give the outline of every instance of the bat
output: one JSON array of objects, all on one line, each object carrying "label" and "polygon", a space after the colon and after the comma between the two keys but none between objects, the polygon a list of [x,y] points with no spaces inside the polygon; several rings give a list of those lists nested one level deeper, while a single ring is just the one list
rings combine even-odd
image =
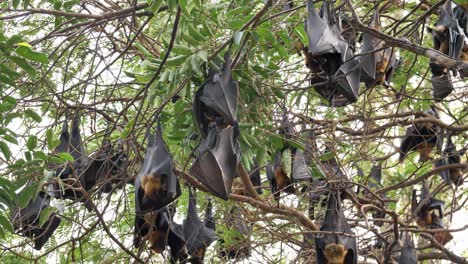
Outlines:
[{"label": "bat", "polygon": [[[368,180],[368,184],[369,188],[373,189],[377,189],[383,186],[381,185],[382,177],[382,169],[381,164],[375,164],[371,169],[370,176],[369,174]],[[385,218],[385,212],[379,211],[373,211],[372,214],[373,218],[376,219]],[[376,200],[374,196],[371,193],[364,189],[362,193],[365,197],[371,200]],[[381,227],[384,223],[385,222],[378,221],[374,221],[374,225]],[[380,196],[383,200],[387,198],[385,194],[380,195]],[[360,211],[360,209],[358,206],[358,210]]]},{"label": "bat", "polygon": [[222,129],[214,128],[210,130],[207,138],[203,139],[196,152],[196,158],[189,172],[198,180],[209,189],[211,193],[220,198],[228,200],[230,195],[234,179],[237,174],[237,167],[240,161],[240,148],[238,140],[239,135],[234,127],[229,127]]},{"label": "bat", "polygon": [[328,263],[339,264],[357,264],[357,252],[358,254],[356,240],[353,236],[354,234],[351,230],[349,225],[346,220],[342,209],[340,196],[338,193],[332,192],[329,197],[327,209],[320,231],[337,232],[333,234],[324,234],[315,238],[316,246],[316,258],[318,264],[324,264]]},{"label": "bat", "polygon": [[186,242],[184,235],[183,229],[182,225],[172,222],[172,223],[169,229],[167,244],[170,248],[170,255],[171,253],[170,263],[173,264],[178,262],[181,263],[185,263],[188,258],[188,257],[185,246]]},{"label": "bat", "polygon": [[[377,85],[382,85],[388,87],[392,78],[397,62],[396,57],[391,47],[384,49],[384,42],[367,33],[362,33],[362,44],[361,53],[371,53],[361,57],[361,81],[365,83],[368,88]],[[371,27],[380,32],[381,30],[381,25],[379,12],[376,6],[371,22]]]},{"label": "bat", "polygon": [[145,239],[149,241],[151,250],[152,250],[156,253],[162,254],[166,247],[168,241],[170,221],[170,214],[169,210],[166,205],[165,207],[153,211],[147,212],[142,214],[136,213],[134,235],[134,246],[138,249],[141,245],[141,240]]},{"label": "bat", "polygon": [[60,136],[60,144],[55,149],[55,153],[63,153],[61,152],[69,153],[74,159],[73,164],[59,166],[56,170],[56,176],[58,176],[65,185],[63,191],[57,182],[51,185],[54,193],[58,198],[62,198],[74,200],[81,200],[83,195],[82,191],[76,191],[85,186],[85,181],[83,171],[83,165],[87,162],[89,157],[85,156],[85,152],[82,144],[79,125],[80,121],[80,116],[78,112],[74,114],[72,122],[71,133],[68,129],[68,120],[65,120],[63,124]]},{"label": "bat", "polygon": [[232,75],[231,62],[229,52],[226,52],[222,72],[211,72],[204,84],[196,91],[193,103],[193,114],[196,125],[204,138],[206,138],[210,129],[215,126],[221,128],[232,126],[237,126],[237,112],[238,86],[237,82],[233,80]]},{"label": "bat", "polygon": [[[430,192],[426,182],[424,182],[421,190],[419,202],[417,198],[416,190],[413,190],[412,197],[411,207],[412,213],[417,216],[416,223],[419,227],[427,229],[443,229],[447,228],[442,224],[442,219],[444,215],[444,208],[445,202],[437,199],[433,197],[428,198],[430,194]],[[440,243],[444,244],[451,240],[452,236],[448,231],[441,231],[433,234],[434,238]],[[437,215],[434,211],[438,211]],[[421,209],[417,210],[418,206]],[[424,200],[428,200],[425,203]],[[420,203],[424,202],[424,204]]]},{"label": "bat", "polygon": [[262,194],[263,192],[262,188],[261,187],[262,184],[261,181],[260,169],[258,165],[256,163],[253,168],[249,175],[251,181],[257,192],[257,194]]},{"label": "bat", "polygon": [[220,252],[220,257],[224,259],[233,259],[240,260],[244,258],[249,257],[251,253],[250,243],[249,242],[252,231],[252,229],[243,218],[239,207],[233,207],[230,211],[225,217],[226,226],[230,229],[235,231],[234,235],[231,240],[233,243],[227,246],[222,239],[220,242],[222,248]]},{"label": "bat", "polygon": [[280,197],[280,190],[289,193],[295,193],[294,187],[291,180],[284,171],[281,166],[281,152],[277,152],[275,156],[275,161],[273,164],[271,163],[266,166],[266,170],[267,178],[269,182],[271,191],[273,193],[275,201],[279,201]]},{"label": "bat", "polygon": [[306,133],[305,138],[306,139],[304,143],[305,147],[304,151],[297,149],[294,152],[293,158],[292,173],[292,177],[293,181],[311,181],[312,177],[311,172],[309,166],[311,162],[313,149],[314,147],[315,136],[312,132],[310,133]]},{"label": "bat", "polygon": [[[332,106],[343,106],[355,102],[359,93],[360,73],[359,62],[353,57],[353,53],[349,46],[349,44],[342,35],[341,23],[337,23],[333,8],[329,5],[328,1],[324,0],[319,13],[316,11],[312,0],[308,0],[307,5],[308,14],[305,26],[305,30],[309,38],[309,43],[307,47],[303,52],[306,53],[306,66],[316,75],[310,80],[311,84],[320,96],[324,97]],[[316,83],[329,82],[324,85],[316,85]]]},{"label": "bat", "polygon": [[[432,150],[435,146],[439,144],[440,138],[439,139],[440,132],[440,128],[432,123],[417,123],[408,128],[406,132],[405,136],[402,140],[400,146],[400,154],[399,161],[402,162],[410,151],[416,151],[420,154],[419,162],[425,162],[431,159],[430,154]],[[428,110],[425,113],[433,116],[438,119],[438,114],[434,107],[433,111],[432,109]]]},{"label": "bat", "polygon": [[205,227],[209,228],[210,229],[215,230],[216,228],[216,224],[213,215],[213,211],[212,213],[213,208],[211,200],[208,200],[207,206],[205,212]]},{"label": "bat", "polygon": [[[452,164],[457,164],[461,163],[461,155],[465,155],[466,149],[461,149],[463,150],[458,151],[455,146],[451,139],[452,135],[449,133],[447,136],[446,145],[443,152],[442,158],[436,161],[436,167]],[[455,169],[444,170],[439,173],[442,178],[447,185],[452,183],[458,186],[463,185],[463,170],[460,168],[453,168]]]},{"label": "bat", "polygon": [[48,219],[41,227],[39,224],[40,214],[49,207],[50,198],[49,195],[41,191],[36,198],[30,201],[26,207],[22,209],[18,208],[14,209],[10,217],[15,231],[20,235],[33,239],[34,243],[34,249],[41,250],[44,245],[53,234],[60,224],[62,220],[54,213],[50,214]]},{"label": "bat", "polygon": [[187,215],[183,222],[183,226],[184,236],[186,240],[186,246],[187,252],[192,258],[192,263],[203,263],[204,255],[207,247],[218,239],[214,229],[209,228],[202,222],[198,216],[196,206],[196,197],[193,193],[189,187],[189,201]]},{"label": "bat", "polygon": [[174,166],[173,159],[163,139],[162,134],[160,121],[159,120],[155,134],[148,133],[148,144],[147,149],[142,167],[135,181],[135,212],[138,214],[144,213],[160,209],[167,205],[176,199],[181,193],[179,181],[174,171]]},{"label": "bat", "polygon": [[442,65],[432,62],[430,64],[431,71],[432,73],[431,82],[433,90],[433,97],[437,100],[439,101],[443,99],[449,95],[454,89],[452,81],[450,72],[444,67]]},{"label": "bat", "polygon": [[237,110],[238,88],[237,84],[232,77],[229,52],[226,52],[225,59],[222,72],[218,73],[211,72],[206,82],[197,90],[193,103],[193,111],[195,123],[203,137],[202,141],[196,151],[196,158],[190,170],[191,174],[199,181],[209,189],[212,194],[228,201],[234,179],[237,174],[237,167],[240,161],[239,130],[237,122]]},{"label": "bat", "polygon": [[406,234],[404,242],[400,252],[401,252],[399,257],[398,258],[398,264],[417,264],[418,262],[417,254],[412,241],[411,240],[408,234]]}]

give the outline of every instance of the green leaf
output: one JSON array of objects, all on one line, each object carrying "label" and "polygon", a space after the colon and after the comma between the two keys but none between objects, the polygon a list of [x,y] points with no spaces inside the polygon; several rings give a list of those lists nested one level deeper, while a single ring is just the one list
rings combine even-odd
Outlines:
[{"label": "green leaf", "polygon": [[208,62],[208,52],[205,50],[200,50],[197,54],[197,56],[205,62]]},{"label": "green leaf", "polygon": [[16,145],[18,145],[18,141],[15,139],[17,138],[15,138],[10,135],[7,134],[2,137],[7,141]]},{"label": "green leaf", "polygon": [[281,159],[281,163],[283,170],[286,174],[287,176],[291,176],[292,168],[291,169],[292,159],[291,148],[285,148],[287,149],[283,150]]},{"label": "green leaf", "polygon": [[37,75],[37,71],[31,66],[28,63],[25,59],[19,57],[13,56],[8,57],[16,64],[25,71],[33,77],[34,77]]},{"label": "green leaf", "polygon": [[12,225],[8,219],[2,214],[0,214],[0,225],[6,230],[11,233],[14,233],[14,229]]},{"label": "green leaf", "polygon": [[181,64],[186,60],[187,56],[185,55],[181,55],[177,56],[167,59],[166,64],[168,66],[176,66]]},{"label": "green leaf", "polygon": [[1,73],[0,74],[0,82],[2,82],[9,85],[13,87],[17,86],[16,85],[13,79],[12,79],[6,75]]},{"label": "green leaf", "polygon": [[309,44],[309,40],[306,32],[305,31],[304,27],[302,24],[297,26],[294,29],[294,31],[296,34],[300,39],[304,46],[308,46]]},{"label": "green leaf", "polygon": [[11,152],[8,146],[5,142],[1,141],[0,142],[0,149],[4,156],[6,160],[9,160],[11,156]]},{"label": "green leaf", "polygon": [[39,52],[33,51],[31,48],[23,46],[18,46],[15,51],[16,51],[17,54],[29,60],[37,62],[44,64],[48,64],[48,58],[46,54]]},{"label": "green leaf", "polygon": [[19,193],[18,198],[18,204],[20,208],[25,208],[31,200],[32,199],[34,198],[37,192],[36,188],[35,188],[32,186],[27,186]]},{"label": "green leaf", "polygon": [[7,48],[11,48],[16,44],[22,41],[22,36],[18,35],[14,35],[12,36],[7,40],[5,44]]},{"label": "green leaf", "polygon": [[158,13],[159,10],[163,2],[163,0],[153,0],[151,5],[150,8],[150,12],[151,10],[154,14]]},{"label": "green leaf", "polygon": [[7,102],[13,105],[16,105],[17,101],[14,97],[9,96],[5,96],[4,98],[3,96],[3,101]]},{"label": "green leaf", "polygon": [[64,162],[67,161],[73,162],[74,161],[74,157],[69,153],[65,152],[63,152],[56,155]]},{"label": "green leaf", "polygon": [[30,109],[28,109],[24,111],[25,115],[32,119],[38,123],[40,123],[42,120],[41,116],[37,113],[34,111]]},{"label": "green leaf", "polygon": [[13,8],[16,9],[17,9],[21,1],[19,0],[13,0]]},{"label": "green leaf", "polygon": [[202,72],[200,66],[201,59],[198,56],[194,55],[191,57],[191,61],[192,69],[197,73],[202,74]]},{"label": "green leaf", "polygon": [[191,48],[183,45],[175,44],[172,49],[172,52],[176,53],[174,54],[188,55],[192,55],[194,52]]},{"label": "green leaf", "polygon": [[24,0],[23,3],[23,8],[26,9],[27,9],[30,4],[30,0]]},{"label": "green leaf", "polygon": [[43,226],[47,221],[51,215],[51,214],[55,212],[55,208],[51,206],[48,206],[41,211],[39,219],[39,226]]},{"label": "green leaf", "polygon": [[33,151],[37,145],[37,136],[33,135],[30,135],[28,139],[26,145],[28,149],[28,150]]}]

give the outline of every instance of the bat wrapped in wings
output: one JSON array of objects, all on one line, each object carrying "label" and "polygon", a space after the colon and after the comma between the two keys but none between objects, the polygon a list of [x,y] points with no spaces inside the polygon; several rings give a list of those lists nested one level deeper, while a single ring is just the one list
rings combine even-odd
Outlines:
[{"label": "bat wrapped in wings", "polygon": [[348,42],[342,36],[340,25],[336,20],[334,11],[327,0],[323,1],[320,14],[316,11],[312,0],[308,0],[307,5],[308,14],[305,29],[309,39],[309,44],[307,48],[306,61],[306,65],[316,74],[311,80],[311,85],[313,86],[318,83],[322,83],[314,87],[318,93],[328,101],[333,106],[343,106],[355,102],[358,98],[360,79],[360,69],[358,61],[353,57],[353,53],[349,46]]},{"label": "bat wrapped in wings", "polygon": [[309,168],[312,158],[312,153],[314,148],[315,142],[315,134],[312,132],[305,132],[304,135],[304,151],[300,149],[296,149],[294,152],[293,162],[292,169],[292,178],[294,182],[304,181],[308,182],[312,180],[312,177],[310,167]]},{"label": "bat wrapped in wings", "polygon": [[196,203],[196,198],[191,189],[189,187],[189,200],[187,216],[183,223],[183,228],[184,236],[186,240],[186,246],[187,252],[191,257],[192,263],[203,263],[203,259],[205,254],[206,248],[218,239],[214,229],[207,227],[206,224],[210,222],[205,219],[206,223],[203,223],[200,219],[197,212]]},{"label": "bat wrapped in wings", "polygon": [[[410,151],[417,151],[420,156],[419,161],[423,162],[427,161],[431,159],[430,154],[433,148],[441,144],[442,138],[440,137],[441,131],[440,127],[439,127],[433,123],[427,122],[429,123],[416,123],[407,129],[405,136],[401,141],[400,150],[400,155],[399,159],[401,163]],[[424,112],[428,115],[438,118],[437,110],[434,108]]]},{"label": "bat wrapped in wings", "polygon": [[[442,158],[436,161],[436,167],[452,164],[457,164],[461,163],[461,156],[465,154],[466,148],[461,150],[457,150],[455,145],[452,141],[452,135],[450,132],[447,136],[446,144],[443,153]],[[439,173],[442,178],[446,184],[450,185],[452,183],[458,186],[463,184],[463,168],[452,168],[454,169],[444,170]]]},{"label": "bat wrapped in wings", "polygon": [[193,111],[196,125],[197,125],[203,138],[196,152],[196,158],[190,170],[191,174],[204,185],[216,196],[226,200],[229,198],[233,182],[237,174],[237,167],[240,161],[239,131],[237,123],[237,107],[238,89],[237,84],[232,78],[229,53],[226,53],[223,69],[221,73],[212,73],[208,79],[200,88],[196,93],[193,104]]},{"label": "bat wrapped in wings", "polygon": [[47,220],[44,224],[40,225],[40,214],[49,207],[50,198],[47,193],[40,191],[36,198],[30,201],[24,209],[16,208],[12,213],[10,218],[14,228],[17,233],[23,236],[28,237],[34,240],[34,248],[37,250],[41,250],[44,245],[61,223],[61,219],[54,213],[50,214]]},{"label": "bat wrapped in wings", "polygon": [[134,246],[138,249],[141,245],[141,240],[144,239],[148,240],[150,244],[150,248],[156,253],[163,253],[165,249],[168,242],[168,238],[170,231],[171,215],[166,205],[165,207],[142,214],[137,214],[135,219],[134,240]]},{"label": "bat wrapped in wings", "polygon": [[344,215],[341,203],[341,199],[339,193],[332,192],[329,197],[327,209],[320,231],[337,232],[332,234],[326,233],[315,237],[316,245],[317,264],[325,264],[329,263],[338,264],[357,264],[358,254],[356,240],[353,236],[354,234],[351,230]]},{"label": "bat wrapped in wings", "polygon": [[[361,53],[365,53],[368,54],[361,57],[361,81],[365,82],[367,87],[372,87],[376,85],[382,85],[388,86],[391,80],[397,64],[395,53],[392,48],[384,48],[384,42],[381,40],[367,33],[362,33],[362,44]],[[371,25],[376,31],[381,31],[381,23],[378,8],[376,7],[372,18]]]},{"label": "bat wrapped in wings", "polygon": [[408,233],[406,233],[405,236],[404,243],[403,241],[403,246],[400,251],[400,255],[398,258],[398,264],[417,264],[418,262],[417,254],[412,241]]},{"label": "bat wrapped in wings", "polygon": [[75,113],[72,123],[71,134],[68,130],[68,120],[65,120],[62,129],[60,136],[60,144],[55,149],[55,153],[69,153],[74,158],[74,162],[71,164],[67,164],[60,166],[56,169],[56,176],[58,176],[63,184],[55,183],[53,184],[52,188],[54,192],[54,196],[58,196],[60,198],[64,198],[74,200],[80,200],[83,196],[82,190],[84,190],[85,186],[84,164],[88,162],[89,157],[86,157],[82,142],[79,125],[80,121],[80,117],[79,112]]},{"label": "bat wrapped in wings", "polygon": [[[444,208],[445,202],[441,200],[437,199],[433,197],[429,197],[430,193],[429,189],[426,182],[424,182],[420,192],[419,202],[417,198],[416,190],[413,190],[412,197],[411,209],[413,214],[417,216],[416,222],[419,227],[427,229],[444,229],[446,228],[442,221],[444,214]],[[446,244],[448,242],[453,238],[451,234],[447,231],[440,231],[432,234],[437,241],[442,244]],[[434,211],[438,211],[437,215]]]},{"label": "bat wrapped in wings", "polygon": [[148,133],[148,144],[146,153],[142,167],[135,181],[135,211],[137,215],[162,208],[176,199],[181,193],[179,181],[174,171],[174,166],[173,159],[163,139],[159,120],[155,134]]}]

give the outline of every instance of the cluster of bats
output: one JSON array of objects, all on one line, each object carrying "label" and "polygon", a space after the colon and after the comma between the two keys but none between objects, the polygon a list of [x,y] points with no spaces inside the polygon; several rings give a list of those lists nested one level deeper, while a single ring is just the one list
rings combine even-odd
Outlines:
[{"label": "cluster of bats", "polygon": [[[147,135],[148,142],[143,165],[135,180],[135,210],[134,247],[141,249],[144,242],[148,241],[154,253],[163,253],[169,245],[172,263],[203,263],[206,248],[220,238],[216,234],[211,202],[207,205],[205,218],[202,222],[197,214],[196,193],[189,187],[188,215],[181,226],[173,221],[175,210],[173,203],[181,194],[180,184],[176,174],[173,158],[163,139],[161,125],[159,119],[154,133],[149,129]],[[289,143],[296,134],[285,110],[279,133],[285,138],[283,148],[272,154],[275,160],[266,166],[266,174],[275,200],[279,201],[282,193],[293,194],[297,193],[294,183],[307,182],[300,192],[308,194],[310,219],[315,219],[314,207],[319,203],[327,206],[321,229],[325,233],[315,237],[317,263],[348,264],[357,263],[358,253],[356,239],[343,213],[342,200],[347,199],[355,200],[357,195],[350,186],[340,184],[348,181],[331,149],[327,147],[323,152],[319,151],[315,142],[315,135],[311,132],[304,132],[303,150]],[[388,85],[398,64],[394,50],[386,47],[382,41],[366,33],[362,34],[361,56],[354,56],[354,47],[345,36],[347,25],[338,17],[329,1],[323,1],[320,11],[315,10],[313,0],[308,0],[306,30],[310,44],[302,49],[306,65],[312,71],[311,86],[333,106],[344,106],[357,100],[360,83],[364,82],[367,87],[378,85]],[[193,116],[202,140],[195,150],[195,159],[189,172],[214,195],[227,201],[231,194],[245,194],[242,188],[233,188],[241,155],[239,140],[240,132],[237,119],[238,89],[237,82],[233,79],[229,52],[226,53],[222,70],[218,72],[211,72],[195,94],[193,102]],[[34,239],[34,247],[39,250],[60,224],[60,218],[53,212],[41,226],[39,219],[41,214],[49,205],[50,197],[70,199],[84,203],[88,209],[92,209],[88,194],[93,190],[108,193],[121,183],[125,173],[127,158],[120,146],[114,147],[108,142],[99,150],[90,156],[86,155],[82,145],[79,127],[80,118],[77,112],[73,118],[71,132],[68,131],[68,121],[64,122],[56,152],[68,152],[75,161],[56,165],[57,182],[49,186],[47,192],[43,191],[24,208],[14,210],[11,217],[17,233]],[[434,123],[415,122],[408,129],[400,147],[400,162],[404,161],[410,152],[418,151],[421,163],[432,160],[431,153],[435,147],[443,157],[434,161],[435,166],[460,163],[464,150],[457,150],[451,139],[452,134],[447,134]],[[464,58],[467,19],[465,11],[457,6],[453,10],[448,0],[432,32],[436,48],[455,59]],[[417,192],[413,191],[412,212],[421,228],[443,229],[433,234],[434,238],[444,244],[451,240],[451,235],[442,223],[444,202],[431,196],[428,186],[424,184],[418,201]],[[239,259],[250,255],[250,236],[253,228],[243,219],[241,207],[233,207],[225,218],[226,226],[240,234],[232,244],[221,240],[222,249],[219,254],[224,258]],[[449,71],[433,61],[431,68],[434,75],[432,79],[435,98],[440,99],[448,95],[452,89]],[[417,263],[414,247],[409,236],[405,233],[403,246],[397,250],[395,260],[399,263]],[[450,169],[439,173],[446,183],[460,185],[463,181],[461,169]],[[382,169],[379,163],[371,169],[368,185],[371,190],[381,187]],[[318,180],[313,178],[310,171],[313,155],[324,157],[317,165],[327,179]],[[256,166],[249,176],[258,193],[262,194],[260,168]],[[382,30],[377,8],[370,23],[376,31]],[[367,189],[358,191],[364,199],[375,200],[371,192]],[[427,111],[425,118],[439,118],[435,107]],[[385,218],[385,211],[373,211],[374,218]],[[381,201],[387,200],[385,194],[380,194]],[[362,169],[358,168],[358,174],[363,177]],[[360,204],[358,212],[365,211]],[[445,136],[447,141],[442,151]],[[384,222],[375,222],[380,227]]]}]

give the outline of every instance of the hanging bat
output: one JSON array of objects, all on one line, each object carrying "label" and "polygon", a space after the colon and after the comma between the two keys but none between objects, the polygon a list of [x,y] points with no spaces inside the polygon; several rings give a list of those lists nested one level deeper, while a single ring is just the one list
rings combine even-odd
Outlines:
[{"label": "hanging bat", "polygon": [[174,165],[172,157],[163,139],[159,120],[155,134],[148,133],[148,146],[142,167],[135,181],[135,212],[139,214],[160,209],[175,200],[181,193],[179,182],[174,170]]},{"label": "hanging bat", "polygon": [[210,75],[206,81],[198,90],[195,94],[193,105],[193,112],[196,125],[204,138],[208,136],[210,129],[215,126],[219,128],[223,128],[231,126],[237,126],[237,112],[238,86],[237,82],[233,80],[232,75],[231,62],[229,52],[226,52],[222,72],[211,72]]},{"label": "hanging bat", "polygon": [[252,229],[243,218],[239,207],[233,207],[225,218],[226,226],[230,229],[235,231],[234,236],[230,241],[234,241],[229,246],[225,245],[224,239],[220,241],[222,248],[220,252],[220,257],[224,259],[228,259],[230,260],[234,259],[239,260],[250,256],[251,252],[250,244],[249,242],[252,231]]},{"label": "hanging bat", "polygon": [[216,226],[215,221],[213,215],[213,208],[211,200],[208,200],[207,206],[205,212],[205,218],[204,223],[205,221],[205,227],[210,228],[208,229],[216,230]]},{"label": "hanging bat", "polygon": [[167,244],[170,248],[170,252],[171,256],[170,261],[171,264],[174,264],[178,262],[181,263],[185,263],[188,258],[187,252],[185,247],[186,241],[184,237],[184,233],[182,225],[172,222],[172,223],[169,229]]},{"label": "hanging bat", "polygon": [[286,174],[283,169],[281,165],[281,152],[277,152],[275,156],[275,160],[274,165],[270,164],[266,165],[267,178],[269,182],[271,190],[274,196],[275,201],[279,201],[280,197],[280,192],[283,191],[287,193],[291,193],[291,194],[295,193],[295,190],[291,180]]},{"label": "hanging bat", "polygon": [[[432,123],[416,123],[407,129],[405,137],[402,140],[400,147],[400,154],[399,161],[402,162],[410,151],[416,151],[420,154],[419,162],[425,162],[431,159],[430,154],[433,148],[439,144],[440,138],[439,139],[440,132],[440,128]],[[424,113],[434,116],[436,118],[438,118],[438,114],[435,108],[433,110],[429,110]]]},{"label": "hanging bat", "polygon": [[[369,188],[373,189],[377,189],[382,187],[381,183],[382,179],[382,169],[381,164],[375,164],[371,169],[370,175],[369,175],[367,183]],[[372,211],[372,215],[374,219],[386,218],[385,217],[385,212],[375,210],[377,211]],[[376,200],[374,196],[369,192],[365,189],[363,189],[362,192],[363,196],[364,196],[368,199],[372,200]],[[381,227],[384,223],[385,222],[378,221],[374,221],[374,225]],[[387,198],[385,194],[381,194],[380,196],[383,200]],[[360,211],[360,207],[358,205],[358,211]]]},{"label": "hanging bat", "polygon": [[439,101],[443,99],[449,95],[454,89],[452,81],[450,72],[444,67],[442,65],[432,62],[430,64],[431,71],[432,73],[431,82],[433,90],[433,97],[438,101]]},{"label": "hanging bat", "polygon": [[150,248],[156,253],[162,254],[166,247],[168,241],[170,221],[170,214],[166,205],[165,207],[152,211],[144,213],[136,213],[134,235],[134,246],[138,249],[141,245],[141,240],[144,239],[148,240],[150,244]]},{"label": "hanging bat", "polygon": [[79,189],[85,186],[85,181],[83,171],[83,165],[87,162],[89,157],[85,156],[85,152],[82,144],[79,126],[80,120],[80,116],[78,112],[76,112],[72,121],[71,134],[68,130],[68,119],[64,122],[60,136],[60,144],[56,147],[55,152],[60,153],[64,152],[70,154],[74,159],[73,165],[71,164],[60,166],[56,169],[56,174],[65,185],[62,191],[58,183],[53,184],[52,187],[54,194],[60,198],[75,200],[81,200],[83,193]]},{"label": "hanging bat", "polygon": [[260,170],[259,166],[255,163],[254,167],[250,173],[249,176],[251,181],[257,192],[257,194],[262,194],[263,192],[261,185],[262,185],[261,180]]},{"label": "hanging bat", "polygon": [[313,88],[333,106],[344,106],[356,101],[359,92],[360,74],[359,63],[353,56],[353,51],[349,48],[349,44],[342,36],[342,30],[339,23],[337,23],[333,8],[329,5],[328,1],[324,0],[321,7],[320,14],[316,11],[312,0],[308,0],[307,5],[308,14],[305,26],[305,30],[309,38],[309,44],[306,49],[306,65],[316,74],[311,80],[311,85],[313,86],[318,83],[329,82],[328,84],[317,86]]},{"label": "hanging bat", "polygon": [[49,195],[41,191],[36,198],[30,201],[24,209],[17,208],[13,210],[10,218],[15,231],[20,235],[33,239],[34,243],[34,249],[41,250],[44,245],[61,223],[61,219],[54,213],[50,214],[48,219],[41,227],[39,224],[41,213],[49,207],[50,198]]},{"label": "hanging bat", "polygon": [[299,149],[296,149],[294,155],[293,160],[292,173],[292,177],[291,177],[293,181],[310,181],[312,178],[308,164],[304,155],[303,151]]},{"label": "hanging bat", "polygon": [[[365,83],[368,88],[377,85],[389,86],[392,76],[397,64],[396,56],[391,48],[384,49],[384,42],[367,33],[362,33],[362,44],[361,53],[371,53],[361,57],[361,81],[365,82]],[[374,8],[374,14],[371,21],[371,27],[377,31],[381,32],[381,25],[378,7]]]},{"label": "hanging bat", "polygon": [[324,264],[328,263],[337,264],[357,264],[357,249],[356,240],[353,236],[354,234],[351,230],[349,225],[346,220],[342,209],[340,195],[337,193],[331,192],[327,209],[320,231],[337,232],[334,234],[324,234],[315,238],[316,244],[316,256],[318,264]]},{"label": "hanging bat", "polygon": [[233,126],[222,129],[214,128],[210,130],[207,138],[203,139],[196,152],[196,158],[190,170],[190,173],[205,186],[209,189],[211,193],[220,198],[228,200],[230,195],[234,179],[237,174],[237,167],[240,161],[240,148],[238,140],[238,134]]},{"label": "hanging bat", "polygon": [[401,252],[399,257],[398,258],[398,264],[417,264],[418,262],[417,253],[412,241],[411,240],[408,234],[406,233],[404,242],[400,252]]},{"label": "hanging bat", "polygon": [[183,222],[183,226],[184,236],[186,240],[186,246],[187,252],[191,257],[192,263],[203,263],[203,259],[205,254],[206,248],[215,241],[218,240],[218,236],[216,235],[215,230],[207,227],[205,225],[198,216],[196,206],[196,196],[193,194],[191,189],[189,187],[189,200],[187,216]]},{"label": "hanging bat", "polygon": [[190,170],[191,174],[204,185],[216,196],[226,200],[230,198],[229,197],[234,179],[237,174],[237,167],[240,161],[239,130],[237,123],[237,108],[238,88],[237,83],[232,78],[229,53],[226,51],[224,64],[222,73],[211,73],[209,78],[199,89],[196,93],[193,104],[193,110],[195,122],[201,133],[203,138],[196,152],[196,158]]},{"label": "hanging bat", "polygon": [[[466,149],[461,149],[463,150],[458,151],[455,146],[451,139],[452,135],[449,133],[447,136],[446,146],[445,147],[442,158],[436,161],[436,167],[452,164],[457,164],[461,163],[461,156],[465,154]],[[439,173],[442,178],[448,185],[452,183],[458,186],[463,185],[463,170],[460,168],[453,168],[455,169],[444,170]]]},{"label": "hanging bat", "polygon": [[[442,222],[445,202],[437,199],[433,197],[428,198],[430,192],[426,182],[424,182],[421,191],[420,197],[418,202],[416,191],[417,190],[413,190],[412,197],[412,204],[411,202],[412,213],[417,216],[416,223],[419,227],[427,229],[446,229]],[[451,240],[451,234],[446,231],[441,231],[433,234],[434,238],[439,242],[444,244]],[[427,200],[427,201],[422,204],[420,203],[427,199]],[[419,210],[415,210],[420,206],[421,206]],[[439,213],[437,214],[433,211],[435,210]]]}]

